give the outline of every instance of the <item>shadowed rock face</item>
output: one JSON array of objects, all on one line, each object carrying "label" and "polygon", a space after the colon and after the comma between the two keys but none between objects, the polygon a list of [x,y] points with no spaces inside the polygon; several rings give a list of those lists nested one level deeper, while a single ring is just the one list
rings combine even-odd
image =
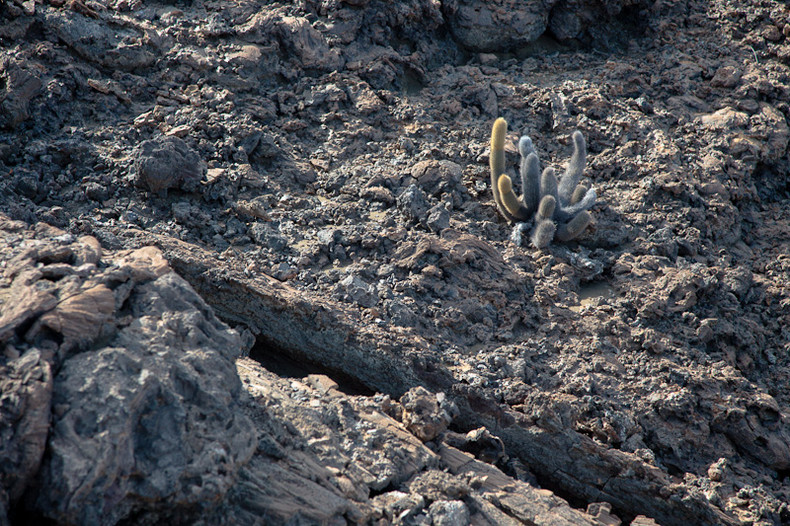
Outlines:
[{"label": "shadowed rock face", "polygon": [[28,105],[33,97],[39,93],[42,83],[35,71],[26,70],[21,64],[11,61],[0,63],[0,127],[14,128],[29,117]]},{"label": "shadowed rock face", "polygon": [[578,40],[595,42],[608,48],[610,40],[618,40],[617,32],[607,27],[607,23],[625,7],[641,4],[639,0],[497,0],[490,1],[472,0],[448,0],[442,2],[442,9],[451,32],[458,44],[471,51],[484,52],[503,52],[517,49],[533,42],[546,32],[561,41]]},{"label": "shadowed rock face", "polygon": [[42,352],[36,348],[32,348],[20,358],[9,361],[0,368],[0,433],[0,482],[3,490],[0,494],[4,505],[10,500],[18,500],[38,471],[44,452],[50,424],[50,413],[53,385],[53,377],[50,363],[42,357]]},{"label": "shadowed rock face", "polygon": [[557,0],[532,0],[528,1],[508,0],[499,0],[491,2],[484,2],[476,0],[452,0],[442,3],[444,12],[454,36],[463,46],[475,51],[502,51],[534,41],[546,30],[549,12]]}]

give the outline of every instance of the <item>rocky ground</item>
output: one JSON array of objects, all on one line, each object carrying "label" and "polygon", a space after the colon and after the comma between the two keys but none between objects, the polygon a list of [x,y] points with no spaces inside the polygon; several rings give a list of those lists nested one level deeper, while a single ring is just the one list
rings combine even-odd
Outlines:
[{"label": "rocky ground", "polygon": [[[1,0],[0,10],[0,323],[0,524],[312,523],[493,524],[790,524],[790,128],[790,8],[769,0],[552,0],[540,3],[461,0],[251,2],[100,0]],[[507,163],[515,174],[519,135],[529,134],[544,165],[561,168],[571,155],[571,132],[580,129],[589,147],[585,180],[598,191],[592,226],[577,240],[534,250],[496,211],[488,171],[490,126],[500,115],[508,120]]]}]

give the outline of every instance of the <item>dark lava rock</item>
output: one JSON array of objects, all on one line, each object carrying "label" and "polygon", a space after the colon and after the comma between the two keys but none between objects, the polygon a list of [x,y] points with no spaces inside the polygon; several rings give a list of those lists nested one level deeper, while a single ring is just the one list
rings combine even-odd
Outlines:
[{"label": "dark lava rock", "polygon": [[462,46],[475,51],[501,51],[536,40],[546,30],[549,12],[556,0],[527,1],[501,0],[482,2],[478,0],[451,0],[443,2],[443,9],[454,37]]},{"label": "dark lava rock", "polygon": [[83,58],[105,67],[127,71],[132,71],[152,65],[156,60],[156,47],[151,44],[156,38],[156,32],[150,29],[144,30],[142,26],[128,19],[125,22],[98,20],[71,10],[48,8],[44,18],[45,26],[56,34],[58,38]]},{"label": "dark lava rock", "polygon": [[0,60],[0,128],[14,128],[29,117],[29,104],[32,98],[36,96],[42,85],[40,78],[33,72],[22,67],[18,64],[8,61],[4,63]]},{"label": "dark lava rock", "polygon": [[134,155],[135,176],[134,184],[139,187],[147,189],[152,192],[166,195],[168,189],[175,188],[187,191],[193,191],[197,189],[199,183],[205,172],[205,167],[198,154],[187,145],[182,139],[170,136],[144,141],[136,149]]}]

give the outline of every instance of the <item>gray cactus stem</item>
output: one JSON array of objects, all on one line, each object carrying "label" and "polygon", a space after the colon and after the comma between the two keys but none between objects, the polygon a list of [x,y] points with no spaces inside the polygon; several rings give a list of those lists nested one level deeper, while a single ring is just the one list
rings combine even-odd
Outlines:
[{"label": "gray cactus stem", "polygon": [[[533,150],[526,157],[522,157],[520,168],[520,172],[522,183],[522,201],[524,205],[529,211],[533,211],[537,209],[539,204],[541,194],[540,185],[540,167],[539,160],[536,154]],[[524,136],[520,144],[523,142]]]},{"label": "gray cactus stem", "polygon": [[572,135],[574,150],[565,172],[559,183],[559,196],[561,205],[566,206],[570,204],[575,189],[578,185],[581,179],[586,163],[586,144],[583,136],[580,131],[575,131]]}]

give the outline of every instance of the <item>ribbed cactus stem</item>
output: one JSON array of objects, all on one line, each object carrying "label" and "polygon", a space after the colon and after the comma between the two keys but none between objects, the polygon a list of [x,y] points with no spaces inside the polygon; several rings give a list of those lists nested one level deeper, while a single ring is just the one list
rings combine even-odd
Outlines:
[{"label": "ribbed cactus stem", "polygon": [[587,211],[585,210],[580,212],[569,221],[563,224],[557,229],[556,236],[561,242],[569,241],[579,236],[589,225],[592,220],[592,215]]},{"label": "ribbed cactus stem", "polygon": [[572,197],[575,190],[580,181],[582,175],[586,164],[586,144],[583,136],[580,131],[575,131],[572,135],[574,150],[565,172],[560,181],[559,188],[559,194],[560,202],[565,206],[571,203]]},{"label": "ribbed cactus stem", "polygon": [[544,219],[550,219],[553,217],[556,205],[556,199],[552,196],[548,195],[543,197],[540,202],[536,216],[536,222]]},{"label": "ribbed cactus stem", "polygon": [[[537,155],[533,151],[524,158],[522,158],[521,166],[522,192],[522,200],[525,207],[529,210],[536,210],[539,203],[541,194],[540,189],[540,163]],[[525,137],[522,137],[522,142]],[[531,141],[529,143],[531,147]]]},{"label": "ribbed cactus stem", "polygon": [[499,176],[505,174],[505,153],[504,148],[507,129],[507,122],[502,118],[497,118],[492,126],[489,161],[492,193],[496,204],[502,214],[509,220],[513,220],[512,214],[509,213],[502,203],[498,185]]},{"label": "ribbed cactus stem", "polygon": [[556,226],[554,222],[550,220],[542,220],[537,223],[535,228],[531,237],[531,242],[535,248],[542,249],[548,246],[555,236]]},{"label": "ribbed cactus stem", "polygon": [[519,152],[522,158],[523,162],[530,154],[535,152],[534,146],[532,141],[530,137],[525,135],[520,138],[518,148],[519,146]]},{"label": "ribbed cactus stem", "polygon": [[547,167],[542,173],[540,185],[540,194],[543,196],[552,196],[559,204],[558,191],[558,185],[554,170],[553,168]]}]

